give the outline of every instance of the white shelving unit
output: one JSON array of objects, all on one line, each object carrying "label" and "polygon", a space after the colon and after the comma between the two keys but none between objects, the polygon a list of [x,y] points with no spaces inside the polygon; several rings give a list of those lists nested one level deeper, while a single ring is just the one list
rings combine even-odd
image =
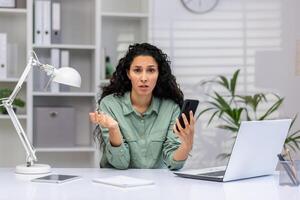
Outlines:
[{"label": "white shelving unit", "polygon": [[[78,70],[82,78],[82,88],[71,88],[67,91],[52,92],[41,90],[35,86],[41,73],[32,69],[18,97],[26,100],[26,108],[18,110],[17,113],[23,125],[30,140],[33,142],[38,134],[35,129],[36,124],[35,113],[35,107],[73,107],[75,110],[75,145],[71,147],[43,147],[36,145],[37,155],[40,160],[49,164],[55,167],[66,166],[72,167],[81,166],[89,167],[98,166],[99,160],[99,151],[94,144],[93,135],[94,126],[89,122],[88,113],[95,110],[100,85],[109,83],[108,79],[105,79],[105,56],[110,56],[112,65],[116,66],[118,58],[129,43],[148,41],[149,10],[150,0],[61,0],[61,42],[57,44],[44,45],[36,44],[34,38],[34,10],[35,0],[17,0],[17,8],[0,8],[0,33],[5,32],[8,36],[8,43],[11,43],[17,47],[17,61],[16,66],[9,66],[9,75],[6,79],[0,80],[0,88],[5,87],[13,88],[17,82],[27,63],[27,56],[31,50],[35,50],[41,62],[50,63],[51,53],[51,49],[68,50],[70,57],[70,66]],[[8,126],[9,117],[6,115],[0,115],[0,124],[5,124],[6,129],[0,132],[0,154],[4,154],[4,149],[1,149],[1,132],[5,131],[15,137],[16,133],[12,125]],[[12,166],[24,162],[25,158],[20,147],[18,156],[12,160],[6,161],[0,160],[0,166]],[[22,145],[17,141],[12,141],[11,146]]]}]

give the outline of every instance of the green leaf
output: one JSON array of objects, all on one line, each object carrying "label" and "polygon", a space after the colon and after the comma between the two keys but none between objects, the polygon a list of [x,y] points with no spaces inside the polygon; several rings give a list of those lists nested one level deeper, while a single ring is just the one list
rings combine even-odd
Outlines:
[{"label": "green leaf", "polygon": [[232,96],[235,96],[235,92],[237,80],[240,70],[240,69],[236,71],[233,76],[230,82],[230,88]]},{"label": "green leaf", "polygon": [[211,115],[209,122],[208,120],[208,125],[210,125],[210,124],[216,115],[219,111],[215,111],[212,116]]},{"label": "green leaf", "polygon": [[218,155],[217,158],[218,159],[223,159],[221,160],[228,159],[230,157],[231,153],[222,153]]},{"label": "green leaf", "polygon": [[288,132],[290,132],[291,129],[295,122],[298,115],[299,114],[296,114],[293,119],[290,125]]},{"label": "green leaf", "polygon": [[281,98],[276,102],[268,109],[264,115],[259,118],[259,120],[263,120],[269,116],[270,115],[277,110],[282,103],[283,102],[283,98]]},{"label": "green leaf", "polygon": [[218,82],[220,84],[230,91],[229,83],[226,77],[224,76],[220,76],[218,77],[222,80]]},{"label": "green leaf", "polygon": [[240,129],[238,128],[233,126],[225,125],[220,125],[217,127],[225,130],[228,130],[234,132],[236,132]]},{"label": "green leaf", "polygon": [[216,94],[217,98],[215,97],[214,99],[219,103],[221,108],[223,109],[221,110],[231,110],[231,107],[230,106],[222,96],[216,92],[215,91],[215,96]]},{"label": "green leaf", "polygon": [[216,109],[214,108],[210,107],[212,108],[208,108],[202,111],[197,115],[196,119],[197,121],[199,117],[200,118],[201,115],[211,110],[212,110]]}]

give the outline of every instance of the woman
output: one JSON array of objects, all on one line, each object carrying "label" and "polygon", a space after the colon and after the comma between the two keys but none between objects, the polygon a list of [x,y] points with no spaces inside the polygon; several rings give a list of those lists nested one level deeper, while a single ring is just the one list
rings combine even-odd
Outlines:
[{"label": "woman", "polygon": [[[95,135],[103,142],[103,155],[100,164],[101,167],[113,167],[118,169],[137,168],[161,168],[165,166],[172,170],[181,169],[192,148],[194,135],[194,128],[195,120],[191,111],[190,114],[190,121],[183,115],[185,126],[183,129],[177,118],[180,113],[180,108],[183,102],[183,95],[177,84],[174,76],[172,75],[169,61],[166,54],[156,47],[147,43],[130,45],[125,57],[120,59],[109,85],[103,88],[103,92],[99,102],[99,112],[90,113],[90,120],[94,123],[99,125]],[[174,127],[176,122],[178,130]]]}]

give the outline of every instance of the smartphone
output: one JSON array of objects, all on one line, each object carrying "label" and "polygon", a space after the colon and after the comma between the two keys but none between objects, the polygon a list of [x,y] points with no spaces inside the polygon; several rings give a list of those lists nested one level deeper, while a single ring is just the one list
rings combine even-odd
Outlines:
[{"label": "smartphone", "polygon": [[[189,112],[192,111],[194,115],[196,111],[198,106],[199,102],[198,100],[191,99],[188,99],[184,100],[183,106],[182,106],[180,115],[179,116],[179,121],[183,129],[184,127],[185,129],[185,125],[183,120],[182,115],[184,113],[189,123],[190,121],[190,116]],[[176,124],[176,128],[179,132],[177,125]]]}]

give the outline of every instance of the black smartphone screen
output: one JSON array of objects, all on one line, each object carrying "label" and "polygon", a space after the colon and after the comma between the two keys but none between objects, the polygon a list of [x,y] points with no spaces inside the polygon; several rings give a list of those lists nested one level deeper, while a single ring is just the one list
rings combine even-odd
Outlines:
[{"label": "black smartphone screen", "polygon": [[[184,127],[185,129],[185,125],[182,117],[182,113],[184,113],[189,123],[190,121],[190,117],[189,112],[192,111],[194,115],[196,111],[198,106],[199,102],[198,100],[191,99],[188,99],[184,100],[183,106],[182,106],[180,115],[179,116],[179,121],[183,129]],[[176,124],[176,128],[178,131],[178,128]]]}]

